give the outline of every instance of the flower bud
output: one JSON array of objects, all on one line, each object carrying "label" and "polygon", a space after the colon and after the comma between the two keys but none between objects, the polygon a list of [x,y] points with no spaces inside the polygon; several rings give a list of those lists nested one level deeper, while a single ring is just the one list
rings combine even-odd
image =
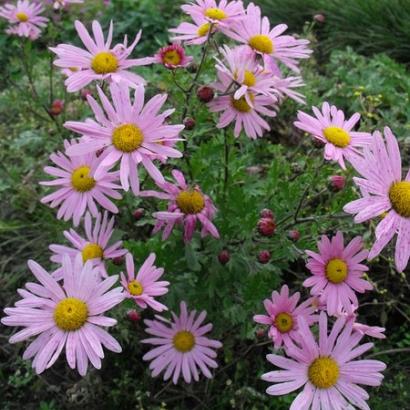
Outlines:
[{"label": "flower bud", "polygon": [[321,23],[324,23],[326,19],[325,15],[323,14],[317,14],[313,16],[314,21]]},{"label": "flower bud", "polygon": [[144,210],[143,208],[140,208],[136,209],[133,213],[134,218],[137,222],[138,221],[144,216]]},{"label": "flower bud", "polygon": [[64,108],[64,101],[57,99],[55,100],[54,100],[49,111],[50,114],[54,116],[57,116],[61,114]]},{"label": "flower bud", "polygon": [[183,123],[185,127],[186,130],[191,130],[195,128],[196,123],[194,119],[190,117],[186,117],[183,121]]},{"label": "flower bud", "polygon": [[228,250],[224,249],[218,255],[218,259],[221,264],[224,265],[228,263],[230,259],[230,254]]},{"label": "flower bud", "polygon": [[214,89],[208,86],[201,86],[197,91],[197,96],[200,101],[206,103],[210,102],[214,97]]},{"label": "flower bud", "polygon": [[271,257],[271,253],[267,250],[263,250],[259,252],[258,257],[258,261],[262,264],[267,264],[269,262]]},{"label": "flower bud", "polygon": [[261,328],[258,328],[255,332],[255,334],[256,338],[260,339],[264,338],[266,332],[265,329]]},{"label": "flower bud", "polygon": [[124,258],[123,256],[119,256],[112,259],[112,260],[114,264],[114,265],[119,266],[121,266],[124,262]]},{"label": "flower bud", "polygon": [[131,309],[127,311],[127,317],[130,321],[135,322],[136,322],[140,321],[141,317],[141,316],[135,309]]},{"label": "flower bud", "polygon": [[263,218],[268,218],[274,220],[274,214],[272,210],[265,208],[260,211],[260,217]]},{"label": "flower bud", "polygon": [[82,100],[87,101],[87,98],[89,95],[92,96],[92,94],[91,90],[90,90],[86,88],[85,88],[80,91],[80,95]]},{"label": "flower bud", "polygon": [[288,233],[288,238],[291,240],[296,242],[297,241],[300,239],[300,232],[297,230],[290,230]]},{"label": "flower bud", "polygon": [[263,236],[267,237],[271,237],[274,233],[276,229],[276,225],[273,219],[269,218],[261,218],[258,222],[257,226],[258,230],[259,233]]},{"label": "flower bud", "polygon": [[346,184],[346,176],[334,175],[329,177],[330,185],[331,189],[335,192],[337,192],[343,190]]}]

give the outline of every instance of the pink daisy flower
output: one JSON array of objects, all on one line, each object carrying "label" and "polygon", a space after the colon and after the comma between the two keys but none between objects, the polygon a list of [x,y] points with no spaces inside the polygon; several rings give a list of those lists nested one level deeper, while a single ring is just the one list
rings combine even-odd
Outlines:
[{"label": "pink daisy flower", "polygon": [[175,36],[171,37],[171,41],[178,42],[182,41],[187,45],[199,45],[205,43],[210,35],[212,35],[216,30],[216,26],[203,17],[202,16],[192,15],[193,23],[183,22],[177,27],[169,30],[169,32],[177,34]]},{"label": "pink daisy flower", "polygon": [[[72,218],[75,226],[79,224],[80,219],[88,209],[94,217],[98,217],[98,211],[96,203],[113,213],[117,213],[119,208],[108,198],[121,199],[122,197],[116,190],[122,188],[116,183],[119,178],[119,172],[110,172],[105,168],[100,170],[98,177],[96,171],[105,157],[104,154],[98,157],[94,154],[87,153],[73,158],[68,158],[61,152],[50,154],[50,159],[58,167],[50,166],[45,167],[44,170],[47,174],[57,178],[52,180],[39,183],[46,186],[60,187],[56,191],[42,198],[41,202],[45,204],[49,203],[51,208],[59,207],[57,218],[67,221]],[[77,145],[76,143],[65,140],[64,145],[66,150]]]},{"label": "pink daisy flower", "polygon": [[246,9],[246,18],[231,26],[229,30],[223,31],[226,35],[239,42],[245,44],[258,54],[262,55],[265,61],[272,60],[278,60],[294,71],[299,73],[298,64],[298,59],[307,59],[313,50],[307,49],[308,40],[302,39],[297,39],[288,35],[280,35],[287,29],[287,25],[283,24],[277,25],[271,31],[269,21],[267,17],[262,17],[260,8],[251,2]]},{"label": "pink daisy flower", "polygon": [[183,47],[177,44],[174,44],[161,48],[153,58],[152,62],[164,65],[166,68],[170,69],[183,68],[188,66],[192,61],[193,57],[186,55]]},{"label": "pink daisy flower", "polygon": [[145,83],[144,79],[133,72],[129,71],[129,68],[148,64],[152,63],[150,58],[134,59],[128,59],[141,37],[141,30],[137,35],[133,43],[128,48],[126,36],[123,44],[118,44],[112,48],[111,47],[113,32],[113,25],[111,21],[107,41],[105,42],[101,26],[97,21],[93,21],[92,27],[95,40],[92,39],[84,25],[78,20],[74,22],[76,30],[87,50],[67,44],[61,44],[56,47],[49,48],[59,57],[53,62],[57,66],[66,70],[72,67],[78,67],[81,69],[74,73],[67,78],[65,82],[68,92],[75,92],[86,86],[91,82],[96,80],[114,82],[123,82],[134,88],[138,85]]},{"label": "pink daisy flower", "polygon": [[180,317],[172,312],[173,321],[171,322],[157,315],[157,320],[145,320],[144,322],[147,326],[145,331],[155,337],[142,340],[141,342],[151,344],[157,346],[143,356],[143,360],[151,360],[149,368],[151,369],[153,378],[157,376],[164,370],[164,380],[168,380],[172,376],[173,383],[176,384],[180,378],[181,374],[186,383],[190,383],[192,380],[199,381],[199,371],[207,378],[213,378],[209,368],[215,368],[218,366],[215,359],[217,355],[215,350],[223,346],[219,341],[207,338],[205,334],[212,330],[212,324],[202,325],[206,317],[206,312],[202,311],[197,317],[195,310],[188,313],[185,302],[181,302],[180,307]]},{"label": "pink daisy flower", "polygon": [[376,239],[369,253],[369,259],[375,258],[397,233],[395,253],[395,262],[397,270],[401,272],[405,269],[408,263],[410,252],[410,171],[403,180],[402,173],[401,158],[398,143],[390,128],[386,127],[384,131],[385,141],[379,131],[373,134],[374,143],[364,150],[364,159],[355,158],[352,164],[356,171],[360,174],[361,178],[354,177],[354,181],[361,191],[363,197],[344,206],[344,211],[351,214],[356,214],[354,221],[360,223],[379,216],[384,216],[377,226],[375,232]]},{"label": "pink daisy flower", "polygon": [[155,297],[167,294],[169,282],[165,281],[157,281],[164,273],[164,268],[157,268],[154,264],[156,257],[155,253],[150,254],[136,274],[132,255],[129,252],[126,256],[126,260],[127,278],[121,271],[121,283],[125,290],[125,296],[132,299],[143,309],[149,307],[159,312],[165,310],[169,309],[164,305],[155,300]]},{"label": "pink daisy flower", "polygon": [[358,385],[379,386],[384,378],[381,372],[387,367],[383,362],[375,360],[354,360],[374,346],[371,342],[359,345],[362,335],[352,331],[352,325],[341,318],[337,320],[329,334],[326,314],[321,312],[319,322],[319,335],[317,341],[303,318],[299,318],[299,326],[301,334],[301,349],[295,346],[287,350],[288,358],[273,354],[267,355],[268,361],[281,369],[261,375],[263,380],[275,383],[265,391],[270,395],[283,395],[294,391],[304,386],[303,391],[299,393],[291,405],[290,410],[326,409],[341,410],[354,406],[364,410],[371,410],[365,401],[369,398],[368,393]]},{"label": "pink daisy flower", "polygon": [[8,4],[4,6],[0,7],[0,17],[7,19],[10,24],[10,27],[7,31],[7,33],[23,37],[28,37],[32,39],[38,38],[41,32],[41,29],[47,25],[48,19],[40,15],[44,10],[43,6],[39,3],[31,2],[27,0],[18,0],[16,5]]},{"label": "pink daisy flower", "polygon": [[342,232],[338,231],[334,237],[330,240],[327,236],[323,235],[318,243],[319,253],[317,253],[307,250],[306,253],[309,257],[306,266],[314,275],[304,281],[303,286],[312,288],[311,291],[312,296],[320,296],[321,302],[326,303],[328,315],[334,315],[343,308],[348,311],[352,304],[359,305],[355,292],[363,293],[373,288],[371,284],[362,278],[364,272],[368,271],[368,267],[360,263],[367,257],[368,251],[362,249],[363,245],[361,237],[355,237],[345,248]]},{"label": "pink daisy flower", "polygon": [[279,349],[284,344],[286,348],[291,346],[301,338],[298,330],[297,319],[299,316],[303,316],[309,326],[313,324],[317,320],[317,316],[313,315],[315,310],[310,299],[309,299],[297,306],[300,296],[299,291],[289,297],[289,289],[287,285],[283,285],[279,293],[273,290],[271,299],[264,299],[264,304],[267,315],[254,315],[253,320],[258,323],[270,326],[268,335],[273,340],[275,349]]},{"label": "pink daisy flower", "polygon": [[[86,238],[81,237],[76,231],[72,229],[63,232],[65,237],[74,247],[53,244],[48,247],[55,254],[51,256],[51,261],[61,264],[64,256],[67,255],[74,259],[77,255],[81,255],[83,262],[91,260],[93,265],[97,267],[102,277],[108,277],[105,265],[105,261],[123,256],[127,253],[127,250],[122,248],[122,241],[117,241],[109,246],[108,244],[114,231],[113,227],[115,221],[113,216],[109,221],[107,212],[104,212],[103,218],[99,212],[93,229],[92,217],[88,211],[84,219],[84,225]],[[63,274],[62,269],[58,269],[54,275],[55,279],[60,280]]]},{"label": "pink daisy flower", "polygon": [[97,174],[103,173],[106,167],[111,167],[120,161],[120,178],[123,189],[128,191],[130,184],[134,194],[139,195],[139,179],[137,169],[138,164],[142,163],[147,172],[158,184],[165,181],[161,173],[154,164],[152,160],[159,156],[170,158],[181,158],[181,152],[165,144],[166,140],[174,142],[184,125],[169,125],[164,122],[175,110],[169,109],[160,114],[159,112],[167,99],[167,95],[157,95],[152,98],[144,105],[144,86],[138,86],[135,90],[134,101],[131,103],[129,87],[123,83],[111,83],[110,88],[113,106],[101,89],[97,88],[102,105],[102,108],[91,95],[86,98],[94,113],[96,120],[87,120],[83,122],[70,121],[63,124],[66,128],[83,135],[80,143],[67,149],[67,154],[74,157],[104,149],[104,158],[101,162]]},{"label": "pink daisy flower", "polygon": [[298,120],[293,124],[298,128],[311,134],[317,139],[325,144],[325,149],[324,156],[326,160],[330,160],[337,161],[342,169],[346,169],[344,159],[346,159],[351,162],[353,157],[361,153],[360,149],[372,142],[372,138],[371,133],[351,131],[360,118],[360,113],[355,113],[346,122],[344,113],[335,106],[330,106],[328,102],[324,102],[321,111],[316,107],[312,107],[314,113],[316,118],[309,115],[301,111],[298,112]]},{"label": "pink daisy flower", "polygon": [[216,238],[220,237],[217,229],[211,221],[215,217],[216,209],[208,196],[203,194],[198,186],[192,188],[188,186],[183,175],[180,171],[173,170],[172,174],[177,184],[166,182],[157,185],[163,190],[163,192],[151,191],[149,190],[140,192],[141,197],[154,197],[168,200],[169,202],[167,211],[154,213],[153,216],[158,220],[152,233],[155,233],[163,229],[162,239],[165,240],[169,237],[175,225],[182,225],[184,228],[184,241],[187,242],[191,241],[198,221],[202,224],[201,236],[203,237],[209,234]]},{"label": "pink daisy flower", "polygon": [[104,356],[102,346],[114,352],[121,352],[121,348],[117,341],[101,327],[109,327],[117,324],[116,320],[102,315],[107,311],[114,307],[123,300],[122,289],[119,287],[109,290],[117,280],[118,276],[112,276],[101,282],[99,274],[89,261],[84,266],[80,256],[74,262],[66,255],[63,260],[63,284],[61,285],[36,262],[30,260],[27,265],[40,283],[26,283],[26,289],[19,289],[19,294],[24,298],[15,303],[15,307],[3,310],[8,315],[0,320],[3,324],[9,326],[20,326],[24,328],[15,334],[9,339],[10,343],[17,343],[36,336],[25,351],[22,359],[29,359],[34,357],[33,367],[38,375],[53,365],[65,347],[67,362],[72,369],[76,368],[82,377],[86,374],[89,360],[96,369],[101,369],[101,360]]}]

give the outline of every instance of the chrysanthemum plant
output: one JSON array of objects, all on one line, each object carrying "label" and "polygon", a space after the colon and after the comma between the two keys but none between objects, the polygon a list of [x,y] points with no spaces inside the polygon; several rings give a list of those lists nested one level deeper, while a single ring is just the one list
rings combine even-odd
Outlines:
[{"label": "chrysanthemum plant", "polygon": [[[271,297],[263,302],[266,313],[254,315],[254,321],[268,329],[265,340],[249,347],[264,345],[273,351],[266,359],[276,367],[261,378],[273,384],[265,391],[270,395],[285,395],[302,388],[290,409],[367,409],[368,392],[357,385],[380,386],[385,365],[377,360],[357,359],[373,345],[359,342],[365,337],[384,338],[384,329],[358,322],[361,295],[374,289],[365,259],[376,257],[397,233],[395,260],[399,272],[407,266],[409,255],[410,179],[402,175],[398,143],[389,127],[384,134],[356,130],[361,115],[355,113],[347,120],[343,111],[326,102],[310,114],[294,111],[295,127],[312,136],[320,147],[288,154],[286,147],[271,144],[282,105],[294,100],[288,107],[304,104],[302,61],[310,57],[309,41],[289,35],[285,23],[273,27],[255,3],[245,7],[241,1],[196,0],[181,7],[188,19],[170,30],[170,43],[151,56],[137,56],[141,32],[127,33],[122,43],[114,42],[115,20],[104,31],[100,23],[75,21],[78,44],[50,44],[50,52],[68,93],[81,96],[87,116],[67,118],[62,135],[70,135],[50,157],[42,184],[47,187],[41,202],[57,210],[56,217],[74,226],[63,233],[69,243],[50,245],[52,265],[46,270],[32,260],[28,263],[36,281],[28,280],[13,308],[6,308],[2,324],[23,328],[9,339],[11,343],[31,340],[23,355],[39,374],[65,355],[68,365],[84,376],[90,364],[99,370],[105,349],[120,353],[121,345],[104,329],[118,322],[105,314],[117,305],[136,308],[145,318],[147,337],[140,342],[154,346],[143,354],[153,375],[176,383],[192,383],[217,376],[247,356],[222,344],[225,338],[249,338],[253,331],[252,314],[270,289]],[[0,7],[0,15],[9,21],[8,33],[32,40],[39,38],[53,7],[63,13],[72,1],[49,1],[49,10],[27,0]],[[352,168],[361,176],[353,178],[361,198],[342,205],[323,192],[324,180],[338,165],[349,177]],[[375,232],[376,240],[369,253],[363,239],[343,230],[347,214],[356,214],[355,223],[381,217]],[[338,233],[318,237],[318,251],[306,250],[306,271],[293,271],[304,252],[300,248],[331,228]],[[116,241],[114,214],[118,216],[126,242]],[[25,64],[34,99],[40,98],[32,72]],[[135,225],[131,220],[132,206],[145,209]],[[186,299],[190,308],[207,308],[209,317],[217,327],[205,322],[206,312],[188,311]],[[300,224],[310,225],[303,239],[295,227]],[[56,112],[46,109],[47,114],[60,127]],[[325,217],[311,211],[327,209]],[[153,223],[152,238],[145,231]],[[289,284],[280,287],[280,277]],[[318,160],[319,153],[322,148],[324,160]],[[298,168],[290,162],[297,157]],[[346,245],[344,235],[352,238]]]}]

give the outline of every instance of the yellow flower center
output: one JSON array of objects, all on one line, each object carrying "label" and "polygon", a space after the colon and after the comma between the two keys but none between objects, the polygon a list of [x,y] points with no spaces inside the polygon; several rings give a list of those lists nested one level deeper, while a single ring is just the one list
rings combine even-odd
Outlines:
[{"label": "yellow flower center", "polygon": [[98,244],[94,243],[87,243],[82,250],[82,258],[84,263],[89,260],[97,258],[103,258],[103,250]]},{"label": "yellow flower center", "polygon": [[30,19],[29,18],[27,14],[23,12],[17,12],[16,14],[16,18],[21,22],[26,22]]},{"label": "yellow flower center", "polygon": [[179,53],[175,50],[168,50],[170,51],[166,51],[162,57],[162,59],[164,64],[175,65],[179,65],[181,62],[181,58]]},{"label": "yellow flower center", "polygon": [[256,35],[250,38],[248,43],[250,47],[251,47],[257,51],[258,51],[265,54],[272,54],[274,50],[274,46],[272,41],[269,36],[261,34]]},{"label": "yellow flower center", "polygon": [[293,329],[293,319],[291,315],[287,313],[283,312],[277,315],[274,321],[275,327],[282,333],[286,333]]},{"label": "yellow flower center", "polygon": [[207,8],[205,12],[205,16],[214,20],[222,20],[226,18],[227,16],[225,12],[221,9],[217,8]]},{"label": "yellow flower center", "polygon": [[347,132],[343,129],[339,127],[331,126],[329,126],[323,130],[324,135],[327,140],[334,145],[338,147],[343,148],[349,145],[351,138],[348,132]]},{"label": "yellow flower center", "polygon": [[210,23],[206,23],[204,24],[203,24],[198,28],[197,33],[199,37],[203,37],[203,36],[207,35],[210,29],[211,25]]},{"label": "yellow flower center", "polygon": [[195,214],[199,213],[204,209],[205,205],[205,200],[203,196],[200,192],[193,190],[195,191],[183,191],[179,193],[176,199],[177,204],[179,209],[185,214]]},{"label": "yellow flower center", "polygon": [[79,192],[86,192],[91,190],[95,187],[96,182],[94,178],[90,176],[90,167],[86,166],[82,166],[75,169],[72,174],[71,178],[71,182],[74,189]]},{"label": "yellow flower center", "polygon": [[[256,78],[254,74],[250,71],[249,70],[245,70],[244,76],[243,85],[250,87],[254,86],[256,83]],[[238,76],[237,72],[235,72],[234,77],[235,80],[238,80]]]},{"label": "yellow flower center", "polygon": [[327,264],[325,270],[327,279],[331,282],[335,284],[339,284],[345,280],[348,274],[348,266],[343,260],[335,258],[337,259],[331,259]]},{"label": "yellow flower center", "polygon": [[114,146],[120,151],[129,153],[134,151],[140,147],[144,140],[144,136],[140,128],[133,124],[124,124],[115,129],[112,136],[112,141]]},{"label": "yellow flower center", "polygon": [[56,306],[54,312],[54,320],[57,326],[61,329],[65,331],[74,331],[82,327],[86,321],[88,316],[88,309],[86,303],[79,299],[74,297],[69,297],[61,300]]},{"label": "yellow flower center", "polygon": [[322,389],[327,389],[333,386],[337,383],[339,376],[339,366],[333,358],[329,357],[317,357],[309,367],[308,372],[308,377],[311,383],[316,387]]},{"label": "yellow flower center", "polygon": [[[242,112],[249,112],[253,109],[252,108],[248,103],[246,100],[245,96],[242,96],[242,97],[238,99],[234,99],[234,97],[231,97],[231,103],[232,105],[237,111]],[[254,98],[253,94],[249,94],[250,99],[253,103],[254,99]]]},{"label": "yellow flower center", "polygon": [[136,296],[140,296],[143,292],[143,287],[139,281],[135,280],[134,280],[128,283],[128,289],[131,295]]},{"label": "yellow flower center", "polygon": [[95,73],[100,74],[105,74],[115,72],[117,71],[119,65],[117,57],[110,52],[101,52],[96,54],[93,59],[91,64],[91,68],[93,69]]},{"label": "yellow flower center", "polygon": [[185,353],[191,351],[195,345],[195,338],[193,334],[191,332],[187,331],[179,331],[174,335],[173,340],[173,344],[176,350],[180,352]]},{"label": "yellow flower center", "polygon": [[389,196],[391,204],[394,210],[401,216],[406,218],[410,218],[410,182],[406,181],[397,182],[392,184],[389,191]]}]

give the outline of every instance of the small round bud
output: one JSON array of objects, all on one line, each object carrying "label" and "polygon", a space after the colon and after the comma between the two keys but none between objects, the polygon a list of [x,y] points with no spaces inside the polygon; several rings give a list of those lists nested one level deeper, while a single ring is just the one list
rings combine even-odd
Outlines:
[{"label": "small round bud", "polygon": [[221,264],[224,265],[228,263],[230,259],[230,254],[228,250],[224,249],[218,255],[218,259]]},{"label": "small round bud", "polygon": [[265,337],[265,333],[266,333],[265,329],[262,328],[258,328],[255,332],[255,334],[256,338],[261,339]]},{"label": "small round bud", "polygon": [[141,317],[140,313],[138,313],[135,309],[131,309],[127,311],[127,317],[130,321],[135,322],[136,322],[140,321]]},{"label": "small round bud", "polygon": [[262,264],[267,264],[269,262],[271,257],[271,253],[267,250],[263,250],[259,252],[258,257],[258,261]]},{"label": "small round bud", "polygon": [[202,86],[198,88],[197,92],[197,96],[200,101],[206,103],[210,102],[214,97],[214,89],[208,86]]},{"label": "small round bud", "polygon": [[321,23],[324,23],[326,20],[326,18],[324,14],[317,14],[313,16],[314,21]]},{"label": "small round bud", "polygon": [[50,114],[54,116],[57,116],[61,114],[64,108],[64,101],[57,99],[55,100],[54,100],[49,111]]},{"label": "small round bud", "polygon": [[144,212],[145,212],[143,208],[139,208],[137,209],[133,212],[133,216],[136,221],[139,221],[144,216]]},{"label": "small round bud", "polygon": [[194,119],[190,117],[186,117],[183,122],[184,125],[186,130],[191,130],[195,128],[196,123]]},{"label": "small round bud", "polygon": [[334,175],[329,177],[330,186],[333,191],[336,192],[340,191],[344,189],[346,184],[346,176]]},{"label": "small round bud", "polygon": [[257,226],[258,230],[259,233],[263,236],[267,237],[271,237],[274,233],[276,229],[276,225],[273,219],[269,218],[261,218],[258,222]]},{"label": "small round bud", "polygon": [[263,218],[269,218],[273,220],[274,220],[274,215],[273,211],[267,208],[260,210],[260,217]]},{"label": "small round bud", "polygon": [[119,256],[112,259],[112,260],[114,264],[114,265],[119,266],[121,266],[124,262],[124,258],[123,256]]},{"label": "small round bud", "polygon": [[300,232],[297,230],[290,230],[288,233],[288,238],[291,240],[296,242],[297,241],[300,239]]}]

